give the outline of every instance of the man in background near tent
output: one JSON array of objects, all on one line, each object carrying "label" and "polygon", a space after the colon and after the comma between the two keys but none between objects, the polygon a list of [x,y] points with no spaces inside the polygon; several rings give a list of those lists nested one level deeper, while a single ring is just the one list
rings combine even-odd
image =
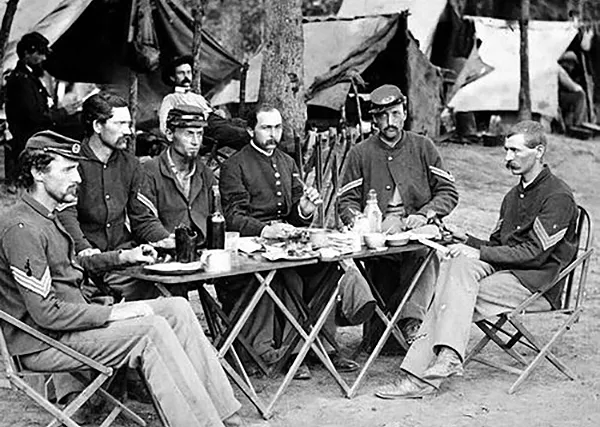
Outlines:
[{"label": "man in background near tent", "polygon": [[562,55],[558,61],[560,65],[559,70],[559,102],[564,122],[566,126],[577,126],[582,124],[586,119],[586,93],[582,86],[578,81],[582,81],[578,77],[577,70],[579,63],[577,56],[573,51],[567,51]]},{"label": "man in background near tent", "polygon": [[55,108],[53,98],[44,84],[42,79],[44,75],[44,62],[50,52],[48,39],[35,31],[24,35],[17,44],[16,50],[19,59],[15,68],[7,78],[6,89],[6,114],[10,132],[13,137],[9,151],[5,152],[9,190],[14,193],[14,181],[17,169],[18,157],[23,149],[28,138],[37,131],[55,129],[57,124],[65,120],[69,115],[74,114],[81,103],[77,101],[66,105],[62,108]]},{"label": "man in background near tent", "polygon": [[201,95],[191,91],[193,59],[189,54],[176,58],[163,69],[163,79],[167,85],[174,86],[174,92],[167,95],[163,98],[158,114],[159,118],[159,127],[162,133],[166,135],[167,129],[167,118],[169,110],[174,107],[182,105],[188,105],[201,108],[207,118],[208,123],[206,128],[205,137],[216,142],[218,147],[227,146],[239,150],[250,141],[250,136],[245,128],[234,124],[231,120],[222,117],[216,113],[205,98]]},{"label": "man in background near tent", "polygon": [[[542,125],[533,121],[523,121],[513,127],[504,143],[506,167],[520,179],[518,185],[512,188],[503,199],[498,222],[488,241],[464,235],[465,244],[457,244],[450,247],[450,258],[446,261],[437,284],[435,298],[418,333],[418,338],[410,348],[401,365],[403,374],[396,382],[377,391],[376,396],[386,399],[419,398],[435,393],[443,381],[450,377],[463,375],[463,365],[472,323],[511,311],[544,286],[554,281],[560,272],[573,258],[577,250],[575,233],[578,211],[572,192],[566,183],[554,175],[544,163],[547,141]],[[529,307],[527,311],[543,311],[560,306],[561,290],[557,285]]]},{"label": "man in background near tent", "polygon": [[[378,133],[352,148],[349,153],[340,190],[340,215],[345,224],[352,225],[357,214],[364,211],[370,189],[376,190],[378,204],[383,216],[383,231],[389,233],[399,232],[407,228],[412,229],[425,225],[432,216],[445,217],[457,206],[458,196],[452,175],[448,172],[433,142],[428,138],[403,129],[407,114],[406,106],[407,100],[398,87],[391,85],[384,85],[371,92],[372,113]],[[369,275],[385,302],[394,310],[399,304],[426,254],[424,250],[380,258],[366,262]],[[409,344],[413,341],[432,298],[439,262],[434,256],[433,261],[428,265],[401,315],[400,328]],[[371,334],[373,339],[378,339],[377,334]]]},{"label": "man in background near tent", "polygon": [[[283,132],[282,116],[276,108],[261,104],[249,118],[249,124],[253,139],[251,143],[233,155],[221,167],[220,186],[227,229],[240,232],[242,236],[258,236],[269,239],[287,239],[298,231],[295,227],[305,227],[311,224],[315,210],[321,201],[321,196],[315,188],[305,186],[300,177],[300,173],[293,159],[278,148]],[[286,306],[293,310],[294,304],[283,288],[293,289],[308,301],[316,291],[315,286],[325,280],[338,281],[342,275],[336,265],[326,264],[278,271],[272,286],[288,300]],[[274,303],[266,296],[261,299],[245,332],[251,344],[267,363],[276,361],[281,355],[281,349],[274,349]],[[363,311],[365,317],[370,317],[374,309],[374,300],[367,288],[367,297],[353,283],[343,283],[348,292],[342,298],[356,298],[357,312]],[[247,278],[231,281],[229,289],[223,286],[217,288],[221,302],[228,308],[233,307],[249,280]],[[339,371],[348,372],[358,369],[358,363],[335,354],[333,362]],[[311,374],[304,363],[296,374],[296,379],[309,379]],[[327,322],[325,327],[334,338],[335,328],[333,322]],[[345,278],[349,282],[355,279],[350,276]]]},{"label": "man in background near tent", "polygon": [[[20,200],[3,217],[0,224],[0,309],[42,332],[51,334],[54,339],[100,363],[115,367],[127,366],[140,368],[171,427],[242,426],[244,421],[236,413],[241,407],[219,362],[215,350],[206,337],[189,303],[181,298],[163,298],[146,302],[129,302],[111,305],[89,304],[82,292],[82,283],[86,280],[83,269],[76,260],[72,239],[56,215],[57,205],[75,200],[81,179],[76,166],[81,159],[79,142],[50,131],[36,133],[26,142],[19,179],[27,191]],[[2,324],[12,356],[18,356],[23,367],[36,371],[65,371],[82,368],[80,362],[8,325]],[[87,263],[94,263],[94,258],[119,262],[154,262],[157,254],[148,244],[136,249],[88,256]]]},{"label": "man in background near tent", "polygon": [[[138,159],[127,151],[128,143],[132,135],[130,114],[126,101],[117,95],[102,92],[88,98],[83,105],[82,118],[86,136],[81,147],[81,155],[85,158],[79,162],[79,171],[83,181],[80,186],[77,200],[61,206],[59,214],[61,220],[73,238],[78,255],[115,250],[131,247],[136,241],[145,242],[155,242],[170,238],[170,234],[151,211],[138,199],[138,191],[144,181],[144,174]],[[128,301],[157,297],[158,293],[152,284],[111,273],[107,273],[96,281],[99,285],[104,284],[110,286],[102,290],[118,293]],[[91,296],[98,290],[90,288],[86,290]]]}]

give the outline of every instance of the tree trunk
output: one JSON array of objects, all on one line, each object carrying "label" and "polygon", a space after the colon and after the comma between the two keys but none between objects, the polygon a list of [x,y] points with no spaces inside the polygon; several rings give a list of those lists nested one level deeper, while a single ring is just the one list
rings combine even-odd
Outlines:
[{"label": "tree trunk", "polygon": [[17,8],[19,0],[8,0],[0,29],[0,88],[2,87],[4,79],[2,77],[4,69],[4,59],[6,48],[8,42],[13,21]]},{"label": "tree trunk", "polygon": [[202,35],[202,24],[204,16],[204,0],[196,0],[193,11],[194,19],[194,29],[192,49],[193,63],[193,74],[191,88],[193,92],[201,94],[201,57]]},{"label": "tree trunk", "polygon": [[521,13],[519,22],[520,32],[520,79],[519,102],[519,110],[518,114],[519,120],[531,120],[531,96],[530,87],[529,64],[528,39],[529,14],[530,8],[530,0],[521,0]]},{"label": "tree trunk", "polygon": [[286,133],[286,140],[293,142],[293,138],[289,138],[291,133],[303,135],[307,115],[304,94],[303,58],[304,50],[302,23],[301,0],[265,1],[265,31],[263,57],[259,97],[259,102],[268,103],[279,109],[292,132]]},{"label": "tree trunk", "polygon": [[242,31],[242,7],[241,0],[221,0],[219,8],[220,14],[220,23],[219,27],[214,35],[217,40],[238,59],[241,59],[243,55],[243,46],[244,34]]}]

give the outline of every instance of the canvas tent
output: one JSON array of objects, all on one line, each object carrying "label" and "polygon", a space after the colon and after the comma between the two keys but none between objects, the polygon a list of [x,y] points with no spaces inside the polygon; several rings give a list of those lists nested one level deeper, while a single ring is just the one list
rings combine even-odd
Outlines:
[{"label": "canvas tent", "polygon": [[[384,15],[352,19],[322,19],[306,21],[303,25],[304,37],[304,81],[309,107],[321,107],[338,111],[345,105],[350,86],[347,76],[358,72],[368,84],[366,90],[370,91],[380,84],[391,83],[400,86],[410,99],[409,108],[414,109],[410,115],[412,129],[431,134],[437,133],[437,118],[439,111],[439,93],[441,89],[441,79],[437,70],[418,49],[417,44],[407,31],[407,14]],[[250,61],[246,85],[246,103],[253,103],[258,101],[262,56],[260,52]],[[239,99],[239,81],[233,80],[215,93],[211,100],[213,105],[237,103]]]},{"label": "canvas tent", "polygon": [[406,10],[410,11],[410,15],[408,19],[408,29],[419,43],[420,50],[429,58],[431,56],[433,43],[436,29],[440,19],[447,5],[447,0],[344,0],[337,14],[338,17],[349,18],[364,16],[383,15],[395,14]]},{"label": "canvas tent", "polygon": [[[154,118],[160,101],[170,88],[161,81],[158,66],[178,55],[191,53],[193,30],[193,19],[177,0],[20,0],[12,27],[4,63],[5,70],[16,65],[16,42],[27,32],[38,31],[50,40],[53,52],[48,61],[48,68],[53,76],[63,80],[109,84],[126,95],[131,67],[140,72],[139,93],[141,110],[137,119],[141,121]],[[207,90],[236,73],[241,64],[230,54],[222,48],[210,34],[202,32],[202,73],[203,89]],[[0,15],[4,14],[7,2],[1,2]]]},{"label": "canvas tent", "polygon": [[[482,60],[494,68],[489,74],[459,89],[449,104],[457,112],[482,111],[516,111],[518,107],[518,95],[520,84],[520,37],[518,23],[483,17],[464,17],[474,23],[476,37],[482,41],[478,52]],[[558,59],[569,45],[577,33],[577,27],[571,22],[529,21],[529,52],[532,112],[550,118],[558,117]]]}]

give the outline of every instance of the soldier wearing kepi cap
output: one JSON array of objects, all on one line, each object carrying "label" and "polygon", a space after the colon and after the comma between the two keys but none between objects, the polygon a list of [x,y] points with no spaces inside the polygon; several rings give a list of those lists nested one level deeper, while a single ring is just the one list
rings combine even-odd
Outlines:
[{"label": "soldier wearing kepi cap", "polygon": [[7,178],[10,182],[16,180],[17,166],[17,159],[20,153],[24,149],[26,141],[35,133],[46,129],[53,129],[66,119],[68,115],[74,113],[79,104],[75,103],[66,105],[62,108],[55,108],[52,98],[40,78],[44,75],[44,63],[50,52],[48,39],[38,32],[32,32],[24,35],[17,44],[16,48],[19,59],[16,66],[7,79],[6,90],[6,115],[9,128],[13,138],[10,142],[10,149],[6,153]]},{"label": "soldier wearing kepi cap", "polygon": [[[397,86],[386,84],[375,89],[371,94],[371,113],[378,132],[350,150],[340,190],[340,214],[345,224],[353,224],[355,213],[364,211],[368,194],[371,189],[376,190],[379,207],[384,215],[382,231],[393,233],[426,225],[429,216],[444,217],[452,211],[458,202],[458,196],[452,175],[447,171],[433,142],[428,138],[403,129],[407,115],[407,99]],[[425,252],[419,251],[368,261],[368,270],[372,280],[386,302],[394,309],[402,298]],[[438,267],[437,259],[427,267],[401,315],[400,327],[409,343],[415,338],[417,331],[432,298]]]},{"label": "soldier wearing kepi cap", "polygon": [[181,224],[187,225],[198,233],[202,242],[206,235],[206,219],[209,214],[212,201],[211,187],[215,184],[214,176],[198,155],[203,143],[204,130],[207,124],[206,116],[201,108],[187,105],[179,105],[169,111],[167,121],[166,138],[171,144],[161,155],[144,163],[146,177],[144,185],[138,195],[138,200],[146,205],[160,220],[163,225],[169,232],[173,232],[175,227]]},{"label": "soldier wearing kepi cap", "polygon": [[[239,426],[244,423],[236,413],[240,406],[212,347],[188,302],[180,298],[163,298],[150,301],[98,304],[90,303],[83,293],[87,279],[83,265],[94,269],[114,265],[156,261],[156,253],[150,245],[143,245],[136,248],[77,257],[74,250],[74,242],[56,214],[59,204],[74,201],[81,178],[78,171],[78,142],[53,132],[40,132],[29,139],[21,157],[20,181],[28,190],[0,219],[0,309],[44,333],[51,331],[53,338],[102,364],[110,366],[139,366],[169,425],[174,427]],[[8,348],[27,370],[60,372],[81,368],[78,361],[19,330],[3,324]],[[64,396],[64,382],[56,385],[59,375],[54,377],[58,400]]]}]

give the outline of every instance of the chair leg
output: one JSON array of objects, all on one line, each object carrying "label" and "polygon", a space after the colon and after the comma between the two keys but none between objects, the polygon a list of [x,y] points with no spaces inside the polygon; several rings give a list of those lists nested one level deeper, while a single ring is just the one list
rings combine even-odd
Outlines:
[{"label": "chair leg", "polygon": [[13,375],[7,379],[17,388],[26,394],[40,406],[52,415],[57,420],[68,427],[81,427],[71,419],[69,415],[52,404],[30,386],[22,379],[15,375]]},{"label": "chair leg", "polygon": [[576,311],[557,331],[547,343],[542,347],[538,341],[524,326],[519,320],[515,318],[511,319],[511,323],[521,332],[528,341],[539,349],[539,352],[515,382],[509,389],[509,394],[514,393],[517,389],[540,363],[545,358],[549,361],[570,380],[575,380],[577,377],[559,358],[549,351],[555,343],[572,325],[579,317],[581,311]]}]

